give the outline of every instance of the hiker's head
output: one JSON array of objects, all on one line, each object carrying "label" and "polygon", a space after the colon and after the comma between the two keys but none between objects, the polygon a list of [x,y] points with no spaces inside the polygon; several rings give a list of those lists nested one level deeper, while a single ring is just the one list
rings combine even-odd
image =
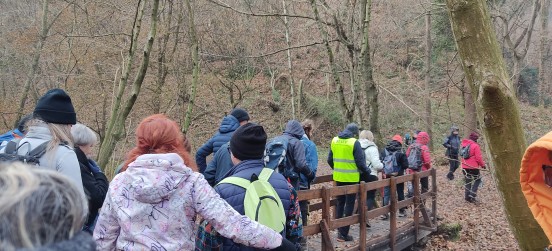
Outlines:
[{"label": "hiker's head", "polygon": [[397,134],[395,135],[391,138],[393,142],[394,141],[395,141],[401,144],[401,145],[403,144],[403,140],[401,136]]},{"label": "hiker's head", "polygon": [[459,128],[456,126],[452,126],[451,129],[451,134],[458,135],[459,133]]},{"label": "hiker's head", "polygon": [[305,133],[309,139],[311,139],[312,133],[314,129],[314,122],[310,119],[305,119],[301,124]]},{"label": "hiker's head", "polygon": [[247,123],[236,130],[232,136],[230,142],[230,150],[232,158],[232,162],[235,164],[245,160],[259,160],[263,158],[265,147],[267,140],[267,135],[263,127],[257,124],[253,123]]},{"label": "hiker's head", "polygon": [[410,134],[409,133],[405,133],[404,138],[406,140],[411,140],[412,139]]},{"label": "hiker's head", "polygon": [[368,130],[364,130],[360,132],[359,139],[366,139],[370,141],[374,141],[374,136],[372,132]]},{"label": "hiker's head", "polygon": [[85,154],[86,156],[90,158],[92,156],[92,152],[93,148],[97,142],[97,137],[95,133],[88,127],[82,124],[79,123],[71,127],[71,132],[75,146],[80,148]]},{"label": "hiker's head", "polygon": [[429,143],[430,139],[429,134],[427,132],[421,131],[417,134],[417,143],[424,145],[427,145]]},{"label": "hiker's head", "polygon": [[469,136],[469,139],[475,142],[477,142],[478,138],[479,138],[479,134],[476,132],[471,132]]},{"label": "hiker's head", "polygon": [[58,89],[51,89],[42,96],[38,101],[35,107],[33,114],[34,118],[37,118],[47,123],[56,124],[69,125],[73,125],[77,123],[76,115],[71,99],[64,90]]},{"label": "hiker's head", "polygon": [[141,121],[136,130],[136,145],[129,153],[122,170],[125,171],[129,164],[133,162],[138,156],[146,154],[153,154],[176,153],[183,159],[185,164],[193,170],[197,170],[196,164],[192,159],[189,153],[184,145],[185,137],[176,122],[161,114],[156,114],[148,117]]},{"label": "hiker's head", "polygon": [[28,114],[24,116],[23,116],[18,123],[17,129],[22,133],[25,134],[27,133],[28,124],[29,122],[33,117],[33,115],[32,114]]},{"label": "hiker's head", "polygon": [[88,210],[86,201],[72,181],[57,172],[28,166],[21,163],[12,163],[10,164],[0,164],[0,239],[2,243],[2,249],[9,250],[23,248],[30,250],[47,244],[54,243],[69,239],[75,234],[81,231]]},{"label": "hiker's head", "polygon": [[346,130],[352,133],[354,137],[358,137],[359,133],[359,128],[357,124],[355,123],[351,123],[349,124],[345,127],[345,131]]},{"label": "hiker's head", "polygon": [[250,119],[249,114],[244,109],[240,108],[236,108],[231,111],[230,115],[234,116],[238,121],[240,124],[240,126],[248,123]]}]

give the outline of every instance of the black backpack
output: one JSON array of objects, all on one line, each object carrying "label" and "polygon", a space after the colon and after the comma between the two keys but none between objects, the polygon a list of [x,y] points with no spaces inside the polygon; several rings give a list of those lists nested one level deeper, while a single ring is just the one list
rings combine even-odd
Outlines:
[{"label": "black backpack", "polygon": [[466,145],[468,146],[462,147],[462,148],[460,152],[460,156],[461,155],[463,159],[469,159],[471,157],[470,152],[470,148],[471,144]]},{"label": "black backpack", "polygon": [[25,142],[19,146],[19,141],[9,141],[4,149],[4,153],[0,153],[0,162],[5,162],[9,163],[16,162],[22,162],[26,164],[33,165],[40,165],[39,159],[45,154],[47,146],[49,141],[44,142],[37,147],[31,151],[28,151],[25,155],[18,154],[18,150],[23,146],[27,146],[29,150],[31,147],[29,142]]}]

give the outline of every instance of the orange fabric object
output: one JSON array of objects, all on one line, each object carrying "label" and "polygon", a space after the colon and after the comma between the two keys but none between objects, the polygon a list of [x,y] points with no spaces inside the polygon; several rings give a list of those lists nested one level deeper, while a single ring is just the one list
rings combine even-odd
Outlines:
[{"label": "orange fabric object", "polygon": [[552,243],[552,188],[545,184],[544,179],[543,165],[552,165],[552,132],[550,132],[532,144],[528,147],[521,162],[520,175],[520,182],[522,190],[526,198],[528,205],[537,221],[545,233],[550,242]]}]

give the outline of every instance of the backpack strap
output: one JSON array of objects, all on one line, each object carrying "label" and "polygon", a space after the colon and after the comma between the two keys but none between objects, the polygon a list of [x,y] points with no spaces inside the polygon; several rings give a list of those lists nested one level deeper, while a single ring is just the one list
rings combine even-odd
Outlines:
[{"label": "backpack strap", "polygon": [[269,178],[270,178],[274,171],[274,170],[267,168],[263,168],[260,174],[259,175],[259,180],[266,181],[268,182]]},{"label": "backpack strap", "polygon": [[251,183],[249,180],[243,178],[237,177],[227,177],[218,183],[217,186],[221,184],[231,184],[247,189]]},{"label": "backpack strap", "polygon": [[33,157],[37,159],[38,159],[43,155],[46,153],[46,149],[49,142],[50,141],[45,141],[47,142],[44,142],[37,147],[31,151],[27,153],[27,156]]}]

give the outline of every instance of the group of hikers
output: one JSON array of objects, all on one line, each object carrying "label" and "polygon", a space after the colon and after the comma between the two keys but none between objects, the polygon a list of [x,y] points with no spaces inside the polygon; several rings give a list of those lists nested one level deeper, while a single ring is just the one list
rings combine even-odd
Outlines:
[{"label": "group of hikers", "polygon": [[[51,89],[39,99],[32,114],[23,117],[18,128],[5,134],[0,149],[0,225],[0,246],[5,250],[250,250],[258,249],[279,250],[306,250],[306,240],[303,236],[303,226],[308,224],[308,201],[299,201],[296,191],[309,189],[316,176],[318,161],[317,147],[312,140],[313,121],[288,121],[282,134],[269,140],[263,126],[252,122],[248,112],[237,107],[223,118],[217,133],[198,149],[194,159],[191,154],[191,145],[176,122],[161,114],[152,115],[142,120],[136,130],[136,144],[128,153],[117,174],[110,183],[92,156],[98,138],[91,129],[78,122],[70,96],[61,89]],[[360,130],[357,124],[352,123],[331,140],[327,163],[333,170],[333,179],[338,186],[377,181],[380,173],[383,179],[429,170],[432,166],[429,146],[430,137],[426,132],[417,131],[412,135],[394,135],[383,149],[378,150],[372,131]],[[479,169],[485,167],[477,141],[478,133],[471,133],[468,139],[460,140],[457,127],[453,127],[444,144],[450,163],[449,179],[454,179],[454,173],[461,162],[465,180],[465,200],[474,203],[480,180]],[[337,197],[336,218],[352,216],[357,195],[350,194]],[[337,241],[353,241],[349,233],[349,225],[338,229]],[[377,191],[368,191],[367,199],[368,211],[377,207],[376,197]],[[405,183],[397,183],[396,188],[398,201],[405,199]],[[389,205],[391,188],[385,187],[382,204]],[[422,193],[429,190],[428,177],[420,179]],[[406,208],[400,208],[398,216],[407,216]],[[407,197],[414,193],[410,184],[407,189]],[[33,165],[40,168],[29,168],[24,165]]]}]

